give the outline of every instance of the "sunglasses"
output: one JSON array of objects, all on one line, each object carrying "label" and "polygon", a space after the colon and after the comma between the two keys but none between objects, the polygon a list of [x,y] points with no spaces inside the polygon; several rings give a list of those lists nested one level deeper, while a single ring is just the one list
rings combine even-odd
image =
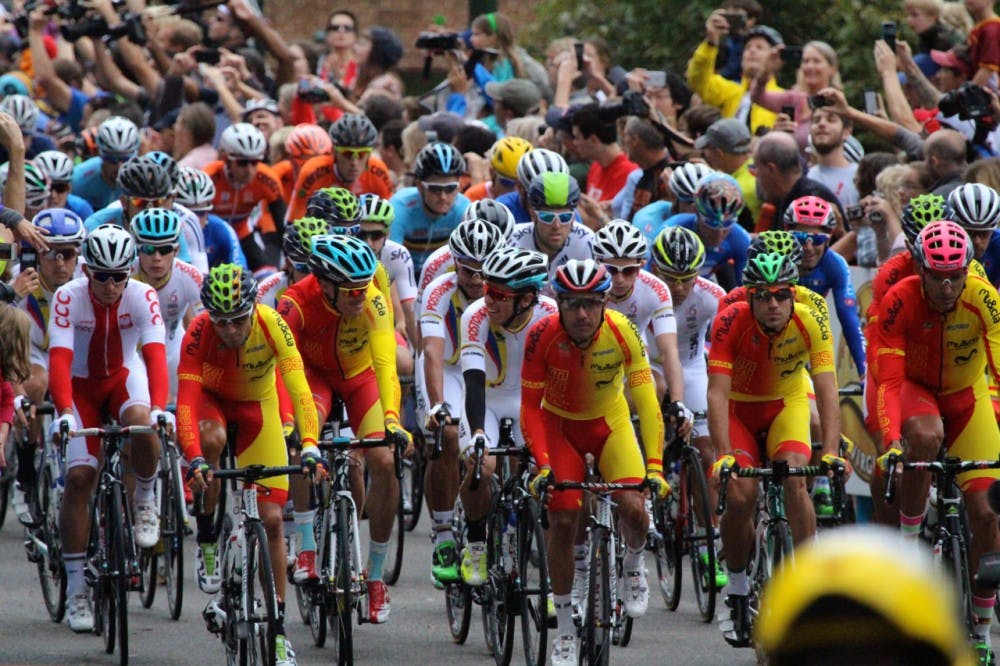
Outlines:
[{"label": "sunglasses", "polygon": [[483,274],[481,268],[476,268],[468,266],[456,261],[455,264],[459,273],[470,279],[478,278],[483,279]]},{"label": "sunglasses", "polygon": [[536,214],[539,220],[545,224],[553,224],[556,220],[561,224],[569,224],[573,222],[575,215],[574,211],[565,211],[557,213],[549,211],[544,211],[538,210]]},{"label": "sunglasses", "polygon": [[310,270],[306,262],[299,263],[290,261],[289,263],[294,271],[301,273],[309,273]]},{"label": "sunglasses", "polygon": [[106,283],[111,280],[117,284],[121,284],[129,279],[129,273],[119,272],[95,271],[91,273],[92,278],[98,282],[102,283]]},{"label": "sunglasses", "polygon": [[489,297],[494,301],[504,303],[516,298],[519,294],[516,292],[510,291],[493,286],[488,283],[484,285],[484,294]]},{"label": "sunglasses", "polygon": [[378,241],[383,239],[387,236],[387,232],[382,230],[370,230],[368,231],[362,231],[358,232],[357,237],[362,240],[367,241]]},{"label": "sunglasses", "polygon": [[69,192],[71,187],[70,183],[62,182],[53,182],[51,185],[51,190],[55,193],[62,193]]},{"label": "sunglasses", "polygon": [[778,302],[784,302],[792,299],[794,295],[792,289],[785,287],[780,288],[751,288],[749,292],[752,298],[758,302],[762,303],[766,303],[773,299]]},{"label": "sunglasses", "polygon": [[238,158],[234,159],[229,159],[229,163],[233,165],[244,167],[250,167],[258,165],[261,161],[260,159],[248,158]]},{"label": "sunglasses", "polygon": [[331,226],[329,230],[329,234],[340,235],[344,235],[358,237],[361,232],[361,227],[359,223],[355,225],[347,226]]},{"label": "sunglasses", "polygon": [[572,311],[582,308],[587,311],[594,311],[603,307],[605,304],[604,300],[582,297],[575,297],[573,298],[562,298],[558,301],[560,308],[566,309]]},{"label": "sunglasses", "polygon": [[934,271],[926,270],[924,273],[928,280],[937,284],[944,286],[965,279],[968,273],[967,269],[955,272],[941,273]]},{"label": "sunglasses", "polygon": [[799,231],[793,231],[792,234],[795,239],[803,246],[808,242],[817,247],[825,244],[830,240],[831,236],[830,234],[822,233],[814,233]]},{"label": "sunglasses", "polygon": [[353,25],[343,24],[331,24],[327,26],[327,31],[332,32],[342,32],[351,33],[355,31],[355,27]]},{"label": "sunglasses", "polygon": [[358,159],[367,157],[371,155],[374,149],[370,147],[355,148],[347,147],[337,147],[334,150],[338,155],[342,155],[354,159]]},{"label": "sunglasses", "polygon": [[210,320],[214,326],[219,328],[234,327],[239,327],[245,324],[250,319],[251,313],[247,313],[239,316],[223,317],[210,316]]},{"label": "sunglasses", "polygon": [[338,285],[339,292],[350,298],[357,298],[364,297],[366,294],[371,284],[370,282],[362,286],[356,287],[342,287]]},{"label": "sunglasses", "polygon": [[166,198],[154,198],[134,197],[130,197],[129,200],[133,208],[137,208],[142,209],[150,207],[155,207],[159,208],[164,206],[166,202]]},{"label": "sunglasses", "polygon": [[100,157],[102,161],[114,164],[121,164],[127,161],[132,158],[132,155],[103,154],[102,154],[101,153]]},{"label": "sunglasses", "polygon": [[66,249],[51,249],[43,253],[40,255],[49,260],[54,261],[58,259],[68,262],[75,260],[79,255],[81,251],[77,248],[70,248]]},{"label": "sunglasses", "polygon": [[452,194],[458,191],[459,187],[459,183],[455,182],[445,183],[432,183],[421,181],[424,189],[434,194]]},{"label": "sunglasses", "polygon": [[618,275],[620,273],[627,277],[632,277],[636,276],[641,268],[641,265],[633,265],[622,267],[610,264],[603,264],[608,273],[612,276]]},{"label": "sunglasses", "polygon": [[158,253],[162,256],[168,255],[176,251],[177,247],[174,245],[158,245],[144,244],[139,246],[139,250],[143,255],[151,256]]},{"label": "sunglasses", "polygon": [[684,274],[674,274],[663,271],[656,271],[656,276],[666,283],[680,285],[688,283],[694,280],[698,277],[698,273]]}]

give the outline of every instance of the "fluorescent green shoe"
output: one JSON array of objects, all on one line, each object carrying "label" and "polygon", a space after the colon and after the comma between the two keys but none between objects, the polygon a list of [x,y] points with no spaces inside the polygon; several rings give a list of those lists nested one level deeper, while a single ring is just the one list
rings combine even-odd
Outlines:
[{"label": "fluorescent green shoe", "polygon": [[432,574],[433,578],[443,584],[448,584],[457,582],[461,579],[457,562],[456,543],[452,540],[436,543],[432,558]]},{"label": "fluorescent green shoe", "polygon": [[280,634],[275,637],[275,666],[296,666],[297,662],[295,656],[291,643],[285,636]]},{"label": "fluorescent green shoe", "polygon": [[[724,569],[721,566],[717,558],[715,559],[715,571],[714,575],[715,587],[720,590],[724,588],[728,583],[728,576]],[[703,569],[705,569],[706,580],[710,575],[707,570],[709,557],[707,552],[699,553]],[[704,583],[704,587],[708,587],[707,579]]]},{"label": "fluorescent green shoe", "polygon": [[487,559],[485,549],[485,543],[481,542],[474,542],[468,544],[463,551],[461,563],[461,576],[466,585],[473,587],[479,587],[485,584],[488,575],[487,566]]}]

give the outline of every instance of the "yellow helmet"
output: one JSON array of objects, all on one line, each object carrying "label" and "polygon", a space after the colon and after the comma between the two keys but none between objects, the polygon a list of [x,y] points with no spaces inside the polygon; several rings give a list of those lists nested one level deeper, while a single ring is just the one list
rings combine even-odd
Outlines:
[{"label": "yellow helmet", "polygon": [[533,145],[528,141],[518,137],[510,136],[499,140],[492,146],[490,162],[494,170],[504,177],[512,179],[516,178],[518,162],[523,155],[533,149]]},{"label": "yellow helmet", "polygon": [[837,653],[848,663],[853,656],[879,654],[885,657],[919,654],[920,664],[972,665],[974,661],[969,641],[955,611],[957,604],[954,590],[926,553],[888,528],[861,527],[840,529],[821,535],[816,542],[796,550],[794,562],[778,572],[765,588],[761,602],[761,614],[754,626],[755,642],[765,653],[771,665],[809,663],[811,655]]}]

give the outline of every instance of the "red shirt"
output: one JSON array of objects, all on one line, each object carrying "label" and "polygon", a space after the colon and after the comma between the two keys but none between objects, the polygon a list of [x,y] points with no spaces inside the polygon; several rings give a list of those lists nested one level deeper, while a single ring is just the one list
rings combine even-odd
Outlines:
[{"label": "red shirt", "polygon": [[992,17],[977,24],[968,35],[967,42],[969,46],[969,58],[973,66],[973,74],[982,67],[994,72],[1000,72],[1000,18]]},{"label": "red shirt", "polygon": [[598,201],[611,201],[624,186],[628,175],[639,167],[628,159],[624,152],[616,157],[606,168],[601,166],[599,162],[593,162],[588,172],[586,183],[586,191],[587,195]]}]

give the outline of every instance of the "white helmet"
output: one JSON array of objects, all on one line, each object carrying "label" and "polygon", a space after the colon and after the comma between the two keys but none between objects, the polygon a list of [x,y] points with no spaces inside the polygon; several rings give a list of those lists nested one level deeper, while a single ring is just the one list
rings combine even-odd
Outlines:
[{"label": "white helmet", "polygon": [[102,122],[98,129],[96,140],[99,155],[112,155],[124,157],[131,157],[138,152],[140,145],[140,136],[138,128],[132,121],[120,116],[113,116]]},{"label": "white helmet", "polygon": [[5,96],[0,103],[0,110],[13,117],[23,134],[29,134],[35,131],[38,122],[39,110],[36,104],[32,98],[28,96],[19,94]]},{"label": "white helmet", "polygon": [[520,159],[517,166],[517,178],[526,191],[534,178],[545,173],[570,173],[566,160],[560,154],[550,150],[541,148],[535,148],[524,154]]},{"label": "white helmet", "polygon": [[108,271],[130,271],[136,258],[136,248],[132,235],[125,229],[115,224],[108,223],[99,226],[88,234],[83,245],[82,255],[87,265],[93,270]]},{"label": "white helmet", "polygon": [[992,188],[982,183],[968,183],[959,186],[951,192],[948,198],[948,203],[953,212],[952,219],[967,230],[977,230],[996,229],[1000,220],[1000,195]]},{"label": "white helmet", "polygon": [[448,241],[449,247],[456,260],[465,260],[481,262],[494,250],[507,244],[499,228],[479,219],[461,222],[451,234]]},{"label": "white helmet", "polygon": [[688,162],[672,170],[669,180],[669,187],[677,198],[683,202],[692,203],[700,180],[708,174],[713,173],[713,169],[702,163]]},{"label": "white helmet", "polygon": [[463,215],[463,221],[478,219],[483,220],[499,228],[505,239],[509,240],[513,234],[516,224],[516,220],[507,206],[489,198],[473,201],[467,208]]},{"label": "white helmet", "polygon": [[175,198],[177,202],[193,211],[198,212],[211,209],[216,193],[214,183],[210,176],[200,169],[189,167],[181,167],[177,184],[174,190]]},{"label": "white helmet", "polygon": [[643,233],[634,224],[622,219],[614,219],[596,232],[593,245],[593,257],[599,261],[622,258],[646,261],[648,255],[648,243]]},{"label": "white helmet", "polygon": [[72,160],[62,151],[54,150],[40,152],[32,161],[51,182],[67,182],[71,181],[74,167]]},{"label": "white helmet", "polygon": [[220,137],[219,150],[231,158],[264,159],[267,147],[266,139],[261,131],[249,123],[236,123],[225,129]]}]

